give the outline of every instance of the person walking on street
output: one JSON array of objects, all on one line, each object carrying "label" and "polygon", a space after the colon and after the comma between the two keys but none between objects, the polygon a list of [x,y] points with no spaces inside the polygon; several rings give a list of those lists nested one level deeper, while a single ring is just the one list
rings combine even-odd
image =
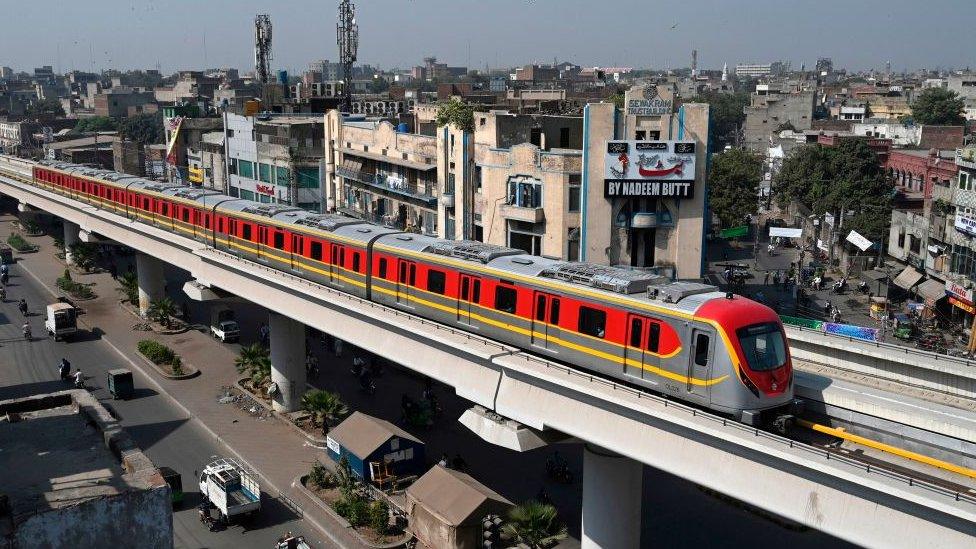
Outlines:
[{"label": "person walking on street", "polygon": [[780,283],[780,276],[779,271],[775,271],[773,275],[773,285],[777,287]]},{"label": "person walking on street", "polygon": [[782,287],[783,291],[787,291],[789,288],[789,283],[791,276],[786,276],[788,275],[784,274],[782,281],[783,286]]},{"label": "person walking on street", "polygon": [[763,285],[765,286],[768,285],[770,277],[770,272],[768,271],[766,271],[764,277]]}]

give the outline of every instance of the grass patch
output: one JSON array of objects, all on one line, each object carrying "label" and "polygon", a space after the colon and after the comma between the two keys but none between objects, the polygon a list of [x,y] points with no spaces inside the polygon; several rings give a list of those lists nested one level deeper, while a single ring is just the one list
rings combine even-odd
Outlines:
[{"label": "grass patch", "polygon": [[17,233],[13,233],[7,238],[7,243],[16,250],[21,252],[28,251],[32,251],[36,249],[36,246],[25,240],[21,234]]}]

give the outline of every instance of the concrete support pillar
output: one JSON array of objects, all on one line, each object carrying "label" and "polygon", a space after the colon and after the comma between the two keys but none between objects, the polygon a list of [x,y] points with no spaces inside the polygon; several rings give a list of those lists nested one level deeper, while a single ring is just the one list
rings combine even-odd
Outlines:
[{"label": "concrete support pillar", "polygon": [[643,464],[639,462],[613,453],[602,448],[587,444],[584,448],[583,490],[581,544],[582,549],[611,548],[627,549],[640,547]]},{"label": "concrete support pillar", "polygon": [[278,412],[292,412],[299,409],[306,384],[306,374],[304,362],[306,351],[304,325],[285,316],[275,313],[270,313],[270,352],[272,367],[271,378],[273,383],[277,385],[279,391],[273,397],[273,409]]},{"label": "concrete support pillar", "polygon": [[65,262],[70,265],[73,264],[73,259],[70,248],[79,242],[79,235],[80,228],[78,224],[71,222],[67,220],[63,220],[64,235],[63,239],[65,250]]},{"label": "concrete support pillar", "polygon": [[165,297],[165,289],[164,266],[163,262],[155,258],[142,253],[138,253],[136,259],[136,268],[138,281],[139,297],[139,308],[141,316],[145,316],[148,312],[151,302]]}]

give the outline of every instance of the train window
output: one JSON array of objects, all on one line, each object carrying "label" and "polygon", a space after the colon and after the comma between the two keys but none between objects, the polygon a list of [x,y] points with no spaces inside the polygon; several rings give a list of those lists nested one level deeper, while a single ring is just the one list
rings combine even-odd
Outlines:
[{"label": "train window", "polygon": [[408,284],[411,286],[416,286],[416,264],[411,262],[409,266],[409,277]]},{"label": "train window", "polygon": [[436,270],[428,270],[427,281],[427,289],[428,291],[443,295],[445,291],[446,281],[446,276],[444,272]]},{"label": "train window", "polygon": [[471,301],[474,303],[480,303],[481,280],[477,279],[473,280],[472,296]]},{"label": "train window", "polygon": [[560,299],[550,298],[550,313],[549,324],[554,325],[558,325],[559,323],[560,303]]},{"label": "train window", "polygon": [[496,310],[509,313],[515,313],[517,302],[517,292],[514,288],[510,288],[505,286],[496,286],[495,293],[495,301],[494,306]]},{"label": "train window", "polygon": [[630,337],[629,344],[631,347],[638,348],[641,346],[642,327],[642,320],[639,318],[632,318],[630,328]]},{"label": "train window", "polygon": [[147,210],[151,209],[150,208],[150,202],[149,198],[144,197],[142,200],[142,209]]},{"label": "train window", "polygon": [[284,248],[284,232],[274,231],[273,234],[273,247],[280,249]]},{"label": "train window", "polygon": [[251,241],[252,235],[252,229],[250,224],[246,223],[244,224],[243,225],[243,239],[247,241]]},{"label": "train window", "polygon": [[378,272],[377,274],[380,279],[385,279],[387,275],[387,260],[384,258],[380,258],[378,262]]},{"label": "train window", "polygon": [[323,247],[321,242],[312,241],[310,248],[310,255],[311,259],[318,261],[322,260]]},{"label": "train window", "polygon": [[659,346],[661,327],[659,323],[655,322],[649,322],[649,331],[647,343],[647,350],[651,352],[658,352]]},{"label": "train window", "polygon": [[545,321],[546,296],[542,294],[538,294],[536,300],[536,308],[535,321]]},{"label": "train window", "polygon": [[590,308],[585,306],[581,306],[579,311],[578,328],[578,332],[588,335],[600,338],[605,337],[606,316],[606,312],[601,310]]},{"label": "train window", "polygon": [[182,221],[186,223],[189,223],[190,219],[190,210],[187,208],[183,207],[182,209],[181,207],[182,213]]},{"label": "train window", "polygon": [[211,220],[211,216],[209,214],[205,214],[204,217],[204,226],[206,229],[210,229]]},{"label": "train window", "polygon": [[695,364],[699,366],[707,366],[708,362],[709,342],[709,336],[705,334],[697,334],[695,345]]},{"label": "train window", "polygon": [[161,214],[164,216],[169,217],[170,215],[169,203],[163,202],[161,204]]},{"label": "train window", "polygon": [[218,217],[217,222],[217,228],[218,232],[224,233],[225,224],[224,223],[224,218],[220,217]]},{"label": "train window", "polygon": [[357,251],[352,254],[352,270],[355,272],[359,272],[360,268],[360,255]]}]

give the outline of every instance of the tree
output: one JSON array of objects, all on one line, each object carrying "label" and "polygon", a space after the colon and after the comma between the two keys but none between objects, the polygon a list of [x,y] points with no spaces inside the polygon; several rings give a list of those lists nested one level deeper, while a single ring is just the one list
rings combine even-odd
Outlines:
[{"label": "tree", "polygon": [[80,119],[74,128],[72,129],[72,133],[100,132],[101,131],[113,131],[117,129],[118,125],[116,121],[109,117],[98,116],[94,117]]},{"label": "tree", "polygon": [[711,129],[711,148],[715,151],[722,150],[728,145],[735,145],[741,127],[745,119],[744,108],[750,104],[750,97],[748,93],[740,92],[729,94],[707,92],[693,98],[688,102],[708,103],[710,107]]},{"label": "tree", "polygon": [[966,122],[963,113],[965,105],[963,99],[954,91],[942,88],[927,88],[911,103],[912,119],[918,124],[941,125],[962,125]]},{"label": "tree", "polygon": [[164,297],[160,299],[152,301],[147,315],[152,319],[167,327],[171,327],[172,318],[180,312],[174,301],[168,297]]},{"label": "tree", "polygon": [[128,117],[123,119],[119,127],[120,134],[127,140],[136,142],[142,145],[160,143],[163,141],[164,135],[162,117],[160,113],[154,114],[142,114]]},{"label": "tree", "polygon": [[608,97],[608,101],[612,103],[619,109],[625,109],[625,95],[618,92]]},{"label": "tree", "polygon": [[347,414],[349,410],[346,404],[342,402],[338,394],[324,390],[313,389],[304,394],[301,401],[302,407],[313,415],[313,422],[317,419],[321,421],[324,433],[327,433],[332,423]]},{"label": "tree", "polygon": [[468,103],[455,98],[448,102],[441,104],[437,111],[436,122],[438,127],[450,124],[465,132],[470,133],[474,133],[474,107]]},{"label": "tree", "polygon": [[732,227],[742,224],[746,216],[758,213],[758,186],[763,174],[763,160],[753,152],[743,149],[732,149],[713,156],[709,176],[709,207],[719,218],[724,228]]},{"label": "tree", "polygon": [[542,547],[547,547],[566,537],[567,533],[566,527],[557,521],[557,512],[554,506],[531,500],[510,509],[507,522],[502,526],[502,533],[510,537],[512,541],[525,544],[533,548]]},{"label": "tree", "polygon": [[784,161],[782,167],[773,180],[773,190],[780,204],[785,205],[792,201],[799,202],[818,215],[829,213],[842,222],[843,228],[854,230],[869,239],[880,240],[889,221],[894,193],[894,186],[885,175],[876,155],[865,139],[844,139],[835,147],[808,145],[797,147]]},{"label": "tree", "polygon": [[133,304],[137,304],[139,300],[138,295],[138,279],[136,273],[131,271],[126,271],[119,279],[119,283],[120,285],[118,289],[126,298],[126,300]]},{"label": "tree", "polygon": [[63,117],[65,113],[59,100],[55,98],[43,99],[33,102],[28,108],[26,113],[29,118],[33,119],[50,118]]},{"label": "tree", "polygon": [[98,248],[95,244],[83,242],[78,242],[68,247],[67,254],[71,256],[72,262],[80,268],[87,272],[93,270],[95,266]]},{"label": "tree", "polygon": [[251,345],[243,347],[235,361],[235,366],[238,372],[249,376],[255,385],[259,385],[270,377],[271,363],[268,349],[256,343]]}]

